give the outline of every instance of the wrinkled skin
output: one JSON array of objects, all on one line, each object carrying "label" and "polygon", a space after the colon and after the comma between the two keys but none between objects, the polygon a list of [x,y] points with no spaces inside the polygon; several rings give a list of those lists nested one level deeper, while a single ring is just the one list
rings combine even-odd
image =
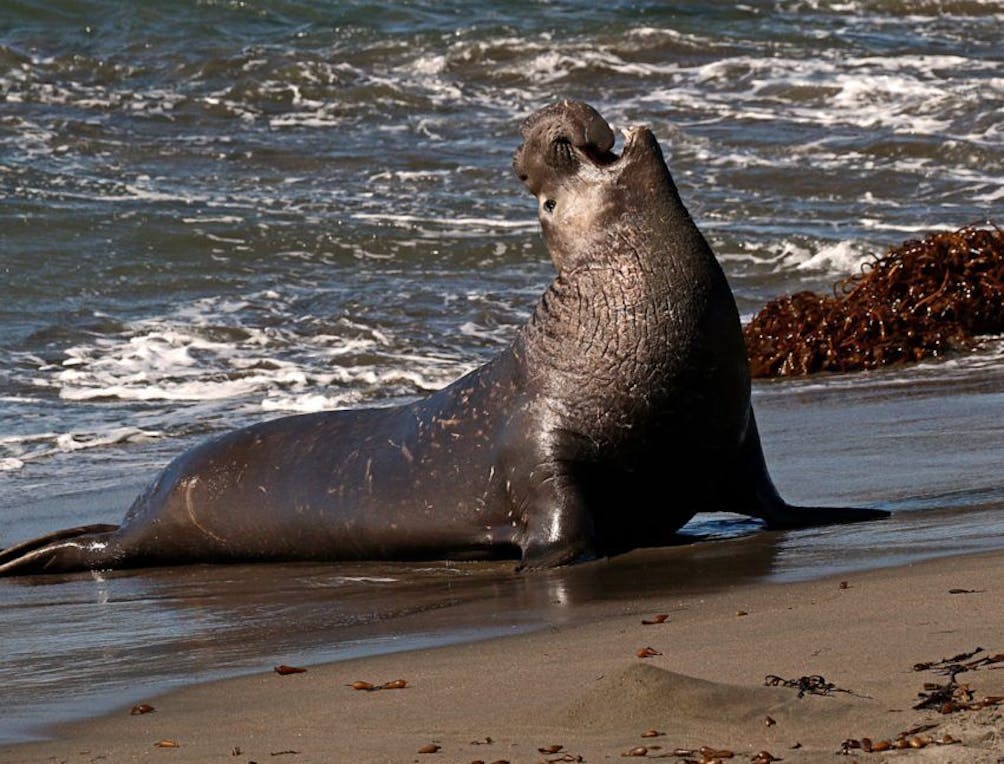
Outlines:
[{"label": "wrinkled skin", "polygon": [[883,517],[877,510],[792,507],[779,498],[765,466],[751,405],[747,359],[735,303],[724,274],[682,203],[653,134],[642,126],[628,130],[621,156],[612,153],[615,136],[601,116],[586,104],[565,101],[545,108],[525,120],[514,172],[538,200],[542,231],[558,274],[509,348],[485,365],[421,401],[395,408],[327,412],[281,418],[232,432],[198,446],[174,460],[130,508],[121,526],[81,526],[0,551],[0,575],[199,562],[298,560],[519,558],[523,567],[554,566],[664,543],[698,511],[725,510],[761,518],[770,529]]}]

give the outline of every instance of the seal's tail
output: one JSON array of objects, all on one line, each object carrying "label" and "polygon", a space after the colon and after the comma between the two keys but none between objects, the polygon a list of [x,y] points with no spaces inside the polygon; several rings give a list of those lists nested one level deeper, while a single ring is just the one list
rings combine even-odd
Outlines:
[{"label": "seal's tail", "polygon": [[120,526],[105,524],[93,524],[61,530],[0,550],[0,576],[78,571],[102,567],[102,562],[111,558],[108,552],[111,536]]}]

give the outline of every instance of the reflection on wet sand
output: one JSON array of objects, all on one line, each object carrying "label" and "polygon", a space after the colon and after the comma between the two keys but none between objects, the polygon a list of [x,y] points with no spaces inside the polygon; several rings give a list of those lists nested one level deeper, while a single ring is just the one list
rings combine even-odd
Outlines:
[{"label": "reflection on wet sand", "polygon": [[[306,664],[508,634],[598,614],[622,598],[647,593],[656,598],[769,574],[776,548],[775,540],[766,535],[741,540],[705,542],[636,552],[620,558],[532,574],[515,574],[512,563],[485,563],[198,566],[4,580],[0,596],[5,601],[4,660],[0,676],[13,712],[0,723],[0,739],[23,734],[26,725],[133,703],[170,686],[267,669],[279,662]],[[41,617],[47,624],[41,634],[37,627]]]}]

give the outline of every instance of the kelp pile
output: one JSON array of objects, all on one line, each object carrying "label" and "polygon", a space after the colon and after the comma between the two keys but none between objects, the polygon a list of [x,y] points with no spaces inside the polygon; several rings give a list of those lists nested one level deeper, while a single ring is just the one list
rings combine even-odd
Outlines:
[{"label": "kelp pile", "polygon": [[804,375],[821,371],[848,372],[940,356],[950,350],[971,346],[976,336],[1004,332],[1004,232],[990,222],[984,226],[966,226],[954,232],[932,233],[921,241],[910,240],[865,263],[860,272],[834,284],[832,296],[805,291],[771,301],[743,328],[753,377]]}]

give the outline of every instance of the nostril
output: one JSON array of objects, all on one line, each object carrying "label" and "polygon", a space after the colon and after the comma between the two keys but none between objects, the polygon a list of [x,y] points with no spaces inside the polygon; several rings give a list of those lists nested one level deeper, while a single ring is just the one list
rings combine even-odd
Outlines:
[{"label": "nostril", "polygon": [[556,201],[552,199],[547,199],[543,205],[545,211],[549,213],[553,212],[556,206]]},{"label": "nostril", "polygon": [[548,162],[554,167],[564,170],[574,170],[577,163],[573,150],[572,145],[568,138],[561,137],[554,140],[551,147],[551,156]]}]

